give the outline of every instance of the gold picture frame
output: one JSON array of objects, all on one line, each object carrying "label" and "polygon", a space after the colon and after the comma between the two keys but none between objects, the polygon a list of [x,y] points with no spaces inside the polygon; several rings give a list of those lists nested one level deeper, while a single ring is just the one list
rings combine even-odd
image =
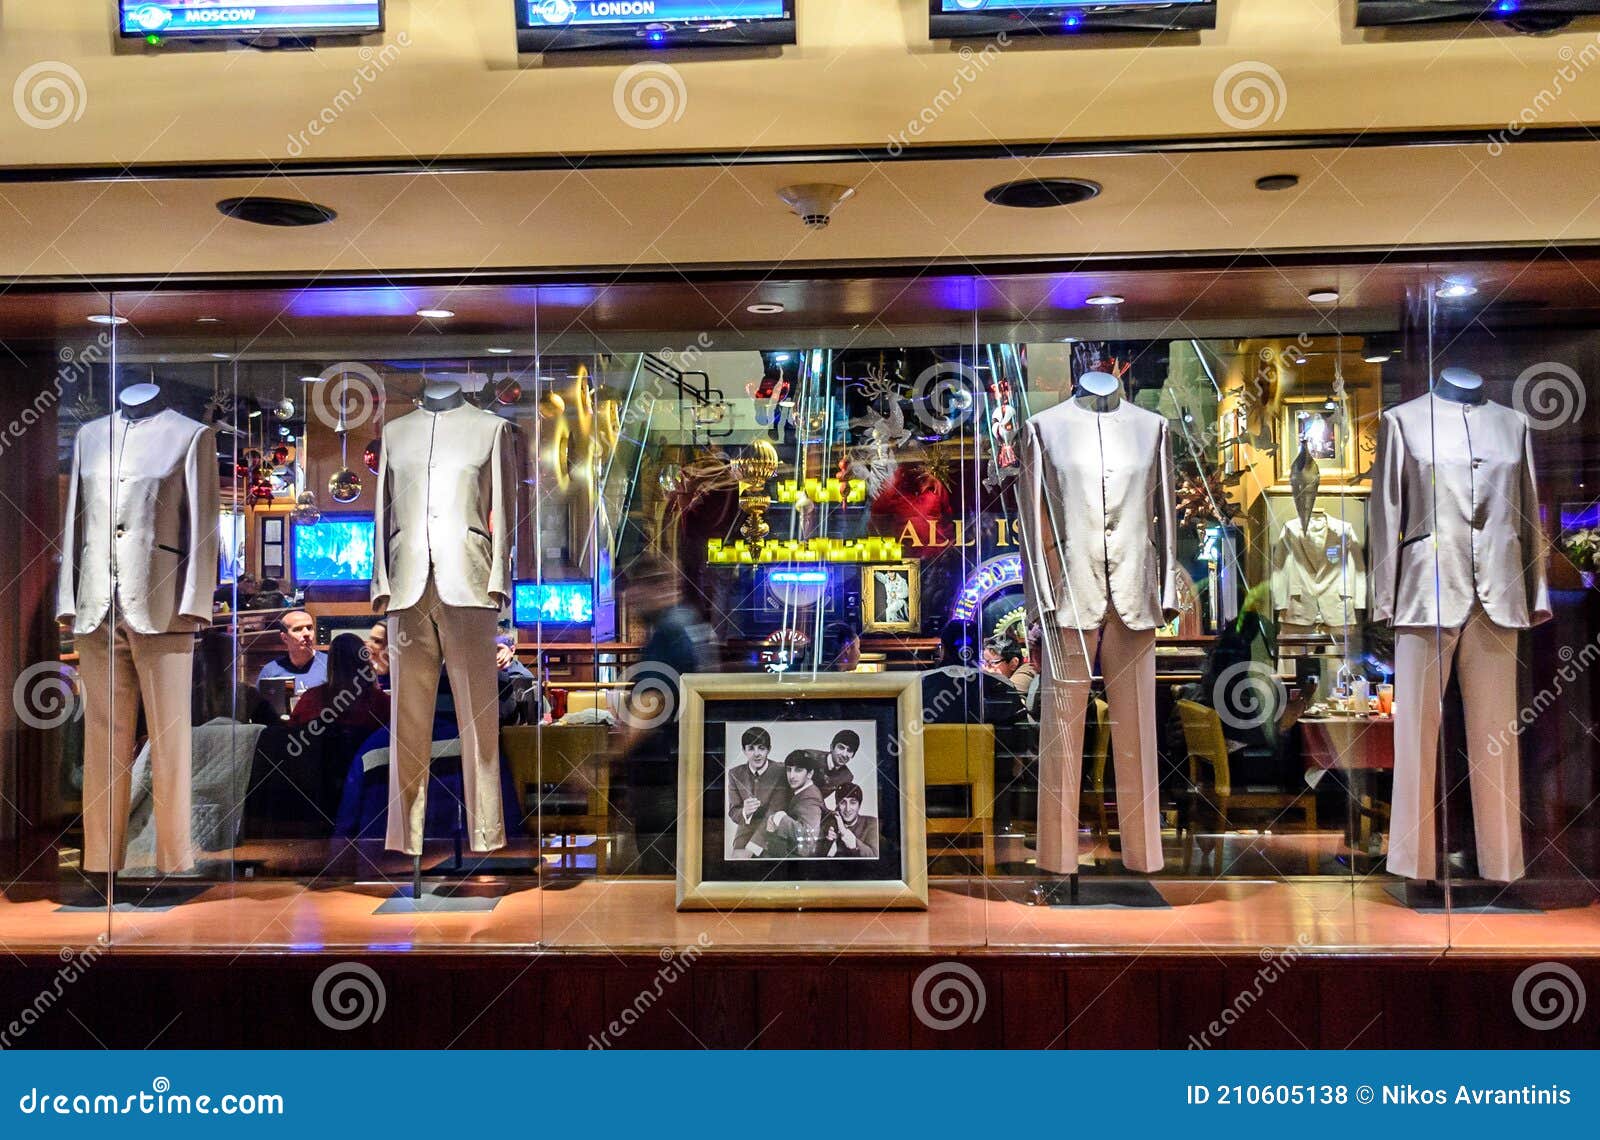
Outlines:
[{"label": "gold picture frame", "polygon": [[[787,909],[927,909],[928,895],[921,678],[916,672],[864,674],[806,674],[803,680],[770,674],[697,674],[681,677],[676,901],[679,910]],[[886,826],[895,854],[877,837],[876,861],[796,855],[767,863],[725,859],[723,847],[710,846],[712,867],[751,869],[742,877],[708,878],[707,802],[729,794],[732,747],[726,739],[764,703],[784,705],[786,718],[759,720],[772,732],[772,764],[784,764],[780,741],[785,733],[828,734],[836,723],[858,725],[864,722],[842,713],[855,703],[880,731],[873,733],[873,793],[879,796],[874,825],[891,821],[899,835]],[[721,725],[723,762],[707,783],[707,725]],[[794,707],[810,703],[832,708],[832,717],[807,716]],[[715,839],[727,843],[725,816],[721,812],[710,829]],[[897,815],[887,817],[883,807],[892,801]],[[867,768],[853,781],[865,787]],[[863,749],[867,740],[852,732]]]},{"label": "gold picture frame", "polygon": [[1319,434],[1321,441],[1314,455],[1321,477],[1325,480],[1348,481],[1357,475],[1356,453],[1357,445],[1355,429],[1356,417],[1354,400],[1345,396],[1342,409],[1332,395],[1286,397],[1282,404],[1278,446],[1276,454],[1276,475],[1280,485],[1286,485],[1296,458],[1300,451],[1302,431],[1312,420],[1322,425]]},{"label": "gold picture frame", "polygon": [[[862,630],[866,633],[917,633],[921,627],[920,600],[920,564],[914,560],[892,563],[863,565],[861,574]],[[878,576],[881,573],[904,579],[907,593],[904,599],[905,616],[902,621],[891,608],[895,600],[886,594]]]}]

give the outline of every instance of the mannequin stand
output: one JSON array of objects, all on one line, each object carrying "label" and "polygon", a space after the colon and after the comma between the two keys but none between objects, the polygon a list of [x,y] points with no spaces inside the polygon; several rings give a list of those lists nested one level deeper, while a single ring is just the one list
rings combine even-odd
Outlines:
[{"label": "mannequin stand", "polygon": [[120,912],[143,911],[165,911],[192,901],[210,889],[214,884],[210,882],[171,881],[160,879],[152,881],[118,880],[117,872],[107,873],[82,873],[82,882],[64,884],[57,913],[82,913],[109,909]]},{"label": "mannequin stand", "polygon": [[1474,880],[1460,883],[1445,884],[1435,880],[1405,880],[1385,886],[1385,892],[1410,909],[1422,914],[1465,913],[1491,914],[1504,913],[1537,914],[1541,910],[1520,897],[1513,885]]},{"label": "mannequin stand", "polygon": [[1104,909],[1169,909],[1170,905],[1153,884],[1143,880],[1113,880],[1094,877],[1082,883],[1077,872],[1035,882],[1030,889],[1030,905],[1057,908]]},{"label": "mannequin stand", "polygon": [[[500,900],[510,889],[508,885],[501,883],[450,882],[448,873],[440,877],[445,880],[425,888],[420,854],[413,857],[411,881],[378,907],[374,914],[470,912],[484,913],[494,910]],[[462,871],[462,835],[465,822],[462,810],[458,804],[458,824],[454,839],[454,871]]]}]

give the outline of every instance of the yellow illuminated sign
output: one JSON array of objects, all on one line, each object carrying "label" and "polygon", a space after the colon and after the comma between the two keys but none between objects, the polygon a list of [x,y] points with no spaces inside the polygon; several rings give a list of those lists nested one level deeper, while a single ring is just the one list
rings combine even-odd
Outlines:
[{"label": "yellow illuminated sign", "polygon": [[815,538],[808,540],[768,540],[753,545],[743,540],[727,543],[720,539],[709,539],[707,546],[707,561],[714,565],[731,565],[800,562],[845,563],[895,562],[904,560],[904,546],[895,538],[867,537],[858,539]]},{"label": "yellow illuminated sign", "polygon": [[800,483],[795,480],[784,480],[777,485],[777,499],[784,504],[795,504],[801,492],[813,503],[842,504],[856,504],[865,503],[867,499],[867,485],[864,479],[851,479],[846,482],[836,478],[830,478],[825,481],[811,476]]}]

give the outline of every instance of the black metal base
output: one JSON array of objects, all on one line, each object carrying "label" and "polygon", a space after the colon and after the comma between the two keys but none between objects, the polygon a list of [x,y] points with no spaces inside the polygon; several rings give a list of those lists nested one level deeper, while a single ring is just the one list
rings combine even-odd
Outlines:
[{"label": "black metal base", "polygon": [[1477,882],[1445,885],[1436,881],[1407,880],[1385,885],[1385,892],[1409,908],[1423,914],[1465,913],[1470,914],[1539,914],[1541,910],[1517,895],[1514,887],[1504,884]]},{"label": "black metal base", "polygon": [[1080,909],[1170,909],[1171,905],[1160,893],[1153,883],[1137,880],[1092,878],[1083,879],[1077,874],[1054,880],[1043,880],[1030,887],[1033,905]]}]

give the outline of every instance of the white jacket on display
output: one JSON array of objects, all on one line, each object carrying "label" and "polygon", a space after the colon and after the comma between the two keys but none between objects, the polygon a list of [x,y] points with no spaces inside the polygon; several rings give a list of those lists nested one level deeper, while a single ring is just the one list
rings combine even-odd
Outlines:
[{"label": "white jacket on display", "polygon": [[1304,525],[1297,516],[1286,521],[1274,546],[1271,585],[1273,603],[1282,622],[1340,628],[1357,624],[1357,611],[1366,606],[1368,589],[1361,539],[1354,526],[1316,509]]},{"label": "white jacket on display", "polygon": [[207,426],[168,409],[141,417],[127,417],[121,411],[88,423],[77,434],[67,492],[56,614],[59,621],[70,622],[75,634],[88,634],[102,626],[115,600],[117,617],[131,631],[142,634],[192,632],[210,625],[218,580],[220,492],[215,433]]},{"label": "white jacket on display", "polygon": [[511,601],[513,518],[517,496],[516,445],[513,424],[491,413],[464,404],[445,411],[418,410],[387,424],[383,433],[376,496],[375,562],[371,593],[374,611],[400,612],[418,604],[431,572],[440,601],[448,607],[499,608]]},{"label": "white jacket on display", "polygon": [[1478,602],[1492,622],[1503,628],[1524,629],[1551,618],[1530,427],[1522,413],[1492,402],[1466,404],[1427,394],[1393,408],[1382,415],[1371,501],[1370,618],[1402,626],[1462,627]]},{"label": "white jacket on display", "polygon": [[1030,419],[1024,426],[1020,451],[1019,508],[1026,593],[1040,620],[1061,629],[1098,629],[1113,609],[1130,631],[1159,628],[1179,613],[1174,478],[1168,420],[1121,398],[1108,410],[1098,411],[1070,398]]}]

